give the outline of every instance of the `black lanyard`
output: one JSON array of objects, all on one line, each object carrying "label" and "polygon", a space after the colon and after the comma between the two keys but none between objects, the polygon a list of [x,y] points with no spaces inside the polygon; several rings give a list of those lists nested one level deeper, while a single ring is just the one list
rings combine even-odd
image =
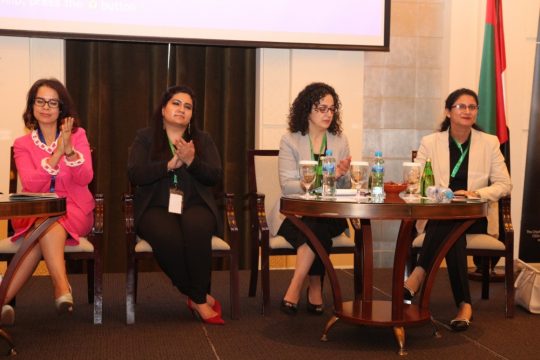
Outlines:
[{"label": "black lanyard", "polygon": [[[55,192],[55,181],[56,175],[51,175],[50,187],[50,191],[51,193]],[[46,145],[46,142],[43,134],[39,127],[37,130],[39,138],[42,143]],[[57,139],[59,135],[59,130],[57,130],[56,137]]]}]

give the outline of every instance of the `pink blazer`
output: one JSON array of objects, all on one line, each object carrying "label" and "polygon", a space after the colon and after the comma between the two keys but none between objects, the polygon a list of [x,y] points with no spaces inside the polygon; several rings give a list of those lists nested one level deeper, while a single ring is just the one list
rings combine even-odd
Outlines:
[{"label": "pink blazer", "polygon": [[[80,236],[85,236],[92,229],[93,221],[94,198],[87,187],[93,177],[93,173],[90,148],[84,129],[79,128],[72,135],[72,142],[74,150],[79,154],[78,160],[72,162],[63,157],[55,170],[46,163],[46,159],[50,157],[57,145],[56,141],[49,146],[41,142],[36,130],[16,139],[14,143],[14,158],[22,185],[22,191],[29,192],[50,192],[51,177],[55,174],[55,191],[59,197],[66,197],[66,214],[58,221],[66,230],[71,238],[66,244],[71,245],[76,245]],[[28,218],[11,220],[16,234],[12,238],[13,242],[25,233],[37,218]]]}]

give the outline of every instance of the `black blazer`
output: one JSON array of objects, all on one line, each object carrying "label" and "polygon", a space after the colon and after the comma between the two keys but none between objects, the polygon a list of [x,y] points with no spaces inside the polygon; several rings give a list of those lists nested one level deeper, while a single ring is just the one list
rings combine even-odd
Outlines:
[{"label": "black blazer", "polygon": [[[169,175],[167,169],[167,160],[151,160],[151,153],[153,146],[153,128],[139,129],[131,148],[128,161],[128,177],[132,184],[136,186],[134,201],[134,218],[136,227],[142,215],[149,205],[154,194],[165,187],[169,189]],[[213,187],[221,183],[222,179],[222,168],[220,155],[213,141],[208,133],[199,130],[197,138],[196,156],[190,166],[183,165],[187,174],[195,185],[195,189],[211,210],[216,218],[217,230],[217,236],[223,237],[223,223],[218,211],[214,196]],[[199,157],[197,150],[201,151]]]}]

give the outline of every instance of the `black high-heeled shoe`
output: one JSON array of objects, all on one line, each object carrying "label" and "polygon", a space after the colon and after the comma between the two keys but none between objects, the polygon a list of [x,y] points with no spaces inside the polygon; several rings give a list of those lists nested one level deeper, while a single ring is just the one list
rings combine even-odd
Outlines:
[{"label": "black high-heeled shoe", "polygon": [[403,300],[405,304],[412,304],[412,300],[413,300],[416,294],[416,292],[415,292],[406,286],[404,284],[403,291]]},{"label": "black high-heeled shoe", "polygon": [[280,306],[280,310],[285,313],[289,315],[296,315],[298,310],[298,304],[290,302],[284,299],[281,302]]},{"label": "black high-heeled shoe", "polygon": [[472,315],[470,319],[462,318],[457,319],[457,318],[450,321],[450,326],[452,330],[458,332],[467,330],[472,322],[473,316],[472,318]]},{"label": "black high-heeled shoe", "polygon": [[312,304],[309,299],[309,288],[308,286],[306,294],[307,304],[306,303],[307,311],[310,313],[317,315],[321,315],[324,313],[324,309],[323,304]]}]

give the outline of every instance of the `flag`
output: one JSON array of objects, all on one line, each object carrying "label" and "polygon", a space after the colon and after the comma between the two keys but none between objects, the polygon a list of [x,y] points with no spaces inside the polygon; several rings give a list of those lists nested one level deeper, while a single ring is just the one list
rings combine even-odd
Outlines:
[{"label": "flag", "polygon": [[480,127],[485,131],[497,136],[501,144],[508,142],[508,132],[506,124],[504,88],[504,72],[506,68],[505,50],[503,24],[502,9],[502,0],[487,0],[486,17],[479,89],[479,110],[477,122]]}]

